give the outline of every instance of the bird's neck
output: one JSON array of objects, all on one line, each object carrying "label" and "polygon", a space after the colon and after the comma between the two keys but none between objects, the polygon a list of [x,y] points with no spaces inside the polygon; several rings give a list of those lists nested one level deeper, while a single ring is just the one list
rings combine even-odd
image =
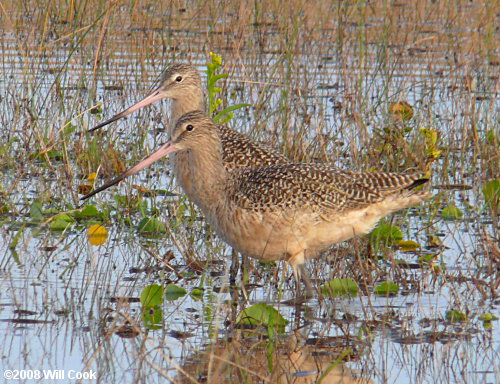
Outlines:
[{"label": "bird's neck", "polygon": [[205,145],[193,150],[189,150],[189,165],[192,179],[192,183],[200,200],[200,209],[206,207],[210,210],[219,204],[225,197],[227,191],[228,179],[228,173],[223,164],[222,150],[222,146],[219,138],[212,137]]},{"label": "bird's neck", "polygon": [[204,101],[203,96],[201,89],[198,89],[191,92],[187,92],[172,101],[171,116],[170,133],[172,133],[174,127],[180,117],[189,112],[198,110],[205,111]]}]

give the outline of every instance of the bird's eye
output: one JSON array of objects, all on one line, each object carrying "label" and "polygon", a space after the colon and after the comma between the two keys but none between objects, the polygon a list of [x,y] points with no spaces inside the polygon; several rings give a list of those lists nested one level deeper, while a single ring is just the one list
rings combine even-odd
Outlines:
[{"label": "bird's eye", "polygon": [[185,129],[188,131],[192,131],[194,128],[194,126],[190,124],[188,125],[187,125]]},{"label": "bird's eye", "polygon": [[183,80],[182,76],[177,76],[175,80],[178,82],[181,82]]}]

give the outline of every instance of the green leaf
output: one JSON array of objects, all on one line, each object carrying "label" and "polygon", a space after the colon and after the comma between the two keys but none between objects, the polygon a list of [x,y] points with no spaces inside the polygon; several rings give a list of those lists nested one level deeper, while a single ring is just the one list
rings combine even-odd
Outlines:
[{"label": "green leaf", "polygon": [[417,258],[419,264],[422,265],[432,265],[433,262],[437,259],[438,255],[435,253],[428,253],[430,254],[425,254]]},{"label": "green leaf", "polygon": [[[216,82],[224,78],[228,78],[228,74],[224,73],[223,74],[213,75],[207,80],[207,89],[212,89]],[[216,91],[215,93],[217,93]]]},{"label": "green leaf", "polygon": [[63,231],[67,229],[69,227],[74,224],[75,220],[72,217],[65,213],[61,213],[56,216],[51,222],[49,226],[50,231]]},{"label": "green leaf", "polygon": [[220,119],[227,114],[239,109],[251,106],[251,104],[245,103],[241,103],[226,108],[214,116],[213,119],[214,121],[219,122]]},{"label": "green leaf", "polygon": [[455,220],[459,219],[463,216],[463,212],[458,208],[453,205],[446,206],[448,207],[443,208],[441,215],[444,220]]},{"label": "green leaf", "polygon": [[74,216],[78,219],[84,219],[97,216],[99,215],[99,212],[97,208],[93,205],[87,205],[82,209],[74,213]]},{"label": "green leaf", "polygon": [[259,303],[243,310],[238,316],[237,320],[237,324],[243,325],[247,325],[262,326],[269,328],[277,328],[279,332],[284,332],[285,327],[288,322],[275,308],[264,303]]},{"label": "green leaf", "polygon": [[167,232],[165,224],[154,217],[149,217],[151,218],[143,218],[139,223],[137,227],[138,231],[142,233],[165,233]]},{"label": "green leaf", "polygon": [[140,300],[141,304],[145,307],[154,307],[159,305],[163,303],[164,294],[164,290],[162,286],[155,284],[147,286],[143,289],[141,293]]},{"label": "green leaf", "polygon": [[9,206],[6,204],[8,203],[0,202],[0,214],[5,214],[9,213],[10,209],[9,211]]},{"label": "green leaf", "polygon": [[64,135],[66,135],[67,136],[71,134],[76,130],[76,126],[72,124],[69,124],[64,130]]},{"label": "green leaf", "polygon": [[357,296],[359,289],[358,285],[353,279],[349,278],[335,278],[325,283],[321,288],[323,295],[327,297],[348,296]]},{"label": "green leaf", "polygon": [[495,179],[486,183],[482,190],[486,203],[495,214],[497,212],[500,201],[500,179]]},{"label": "green leaf", "polygon": [[234,118],[234,114],[233,113],[229,113],[223,116],[223,117],[216,120],[213,120],[218,124],[223,125],[230,121],[230,120]]},{"label": "green leaf", "polygon": [[398,291],[400,286],[392,282],[387,281],[375,287],[374,292],[376,294],[382,296],[395,295]]},{"label": "green leaf", "polygon": [[43,218],[43,209],[41,201],[37,200],[35,201],[34,201],[30,207],[30,217],[35,220],[37,221],[41,221]]},{"label": "green leaf", "polygon": [[374,248],[378,248],[381,243],[386,246],[394,244],[402,240],[403,236],[401,231],[398,226],[394,226],[387,222],[381,222],[369,235],[373,245],[374,245]]},{"label": "green leaf", "polygon": [[446,314],[446,320],[453,323],[454,322],[464,322],[468,319],[467,318],[466,314],[458,310],[448,310]]},{"label": "green leaf", "polygon": [[170,301],[174,301],[186,295],[187,291],[185,289],[174,284],[168,284],[165,290],[165,298]]},{"label": "green leaf", "polygon": [[144,324],[146,328],[153,330],[157,330],[163,328],[163,310],[158,306],[154,306],[152,307],[144,307],[142,311],[142,319]]},{"label": "green leaf", "polygon": [[438,132],[432,129],[426,128],[420,128],[419,131],[424,137],[426,144],[426,152],[428,156],[432,159],[436,159],[440,156],[441,152],[438,146],[439,138]]},{"label": "green leaf", "polygon": [[16,234],[14,236],[12,240],[9,245],[9,249],[15,249],[18,243],[25,228],[26,224],[27,223],[23,223]]},{"label": "green leaf", "polygon": [[498,144],[497,143],[497,139],[495,134],[495,130],[493,129],[491,129],[487,131],[486,138],[487,143],[494,145]]},{"label": "green leaf", "polygon": [[200,301],[203,298],[204,290],[200,288],[193,288],[190,294],[192,298],[196,301]]}]

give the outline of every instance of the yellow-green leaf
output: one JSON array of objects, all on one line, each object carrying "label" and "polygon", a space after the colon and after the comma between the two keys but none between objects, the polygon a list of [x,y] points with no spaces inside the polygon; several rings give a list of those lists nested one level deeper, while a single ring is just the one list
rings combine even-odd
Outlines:
[{"label": "yellow-green leaf", "polygon": [[89,242],[91,245],[96,246],[103,245],[106,241],[108,236],[108,232],[106,228],[103,226],[99,224],[94,224],[89,227],[87,231]]},{"label": "yellow-green leaf", "polygon": [[418,243],[414,241],[410,240],[401,240],[397,242],[398,247],[403,251],[414,251],[421,248],[421,245]]},{"label": "yellow-green leaf", "polygon": [[446,314],[446,320],[450,322],[463,322],[467,320],[467,318],[466,314],[458,310],[448,310]]}]

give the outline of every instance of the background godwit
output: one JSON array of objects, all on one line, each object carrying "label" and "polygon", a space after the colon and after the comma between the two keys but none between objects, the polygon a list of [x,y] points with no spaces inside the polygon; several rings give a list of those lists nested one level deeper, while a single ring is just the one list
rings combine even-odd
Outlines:
[{"label": "background godwit", "polygon": [[[178,119],[187,112],[198,110],[205,110],[204,96],[199,73],[193,65],[183,64],[175,64],[166,69],[163,74],[159,87],[143,99],[132,106],[89,130],[94,131],[130,114],[142,108],[165,98],[172,99],[171,110],[169,136],[173,135],[172,131]],[[224,125],[219,126],[222,148],[222,158],[225,168],[230,169],[288,163],[289,161],[284,155],[268,146],[255,143],[246,136]],[[197,194],[191,183],[192,176],[188,164],[186,153],[174,153],[170,158],[176,180],[189,198],[196,204],[201,207],[204,201]]]}]

